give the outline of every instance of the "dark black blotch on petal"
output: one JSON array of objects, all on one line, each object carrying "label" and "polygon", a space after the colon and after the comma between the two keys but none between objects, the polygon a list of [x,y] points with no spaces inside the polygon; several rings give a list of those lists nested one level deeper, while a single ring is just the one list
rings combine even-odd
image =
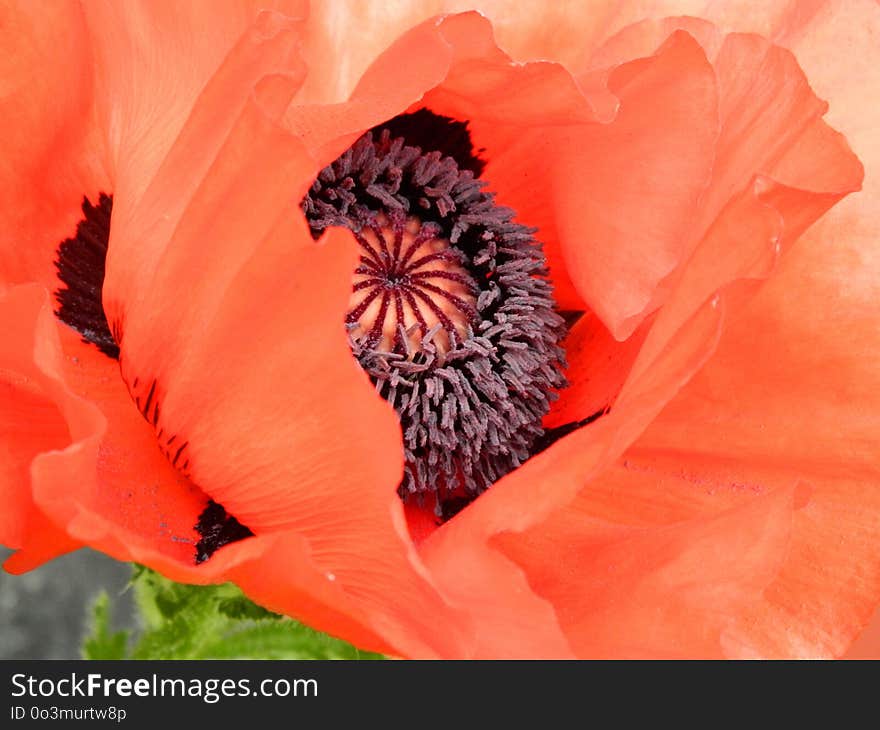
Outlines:
[{"label": "dark black blotch on petal", "polygon": [[577,430],[590,424],[610,412],[610,406],[598,411],[583,419],[546,430],[535,442],[532,454],[533,456],[545,450],[562,438]]},{"label": "dark black blotch on petal", "polygon": [[254,535],[252,531],[227,512],[223,506],[211,499],[201,514],[195,527],[202,538],[196,543],[196,564],[202,563],[213,555],[220,547]]},{"label": "dark black blotch on petal", "polygon": [[442,155],[454,158],[460,170],[471,170],[475,177],[480,177],[486,166],[486,162],[478,156],[482,149],[475,151],[467,121],[461,121],[437,114],[427,109],[420,109],[414,112],[400,115],[376,127],[374,131],[389,130],[391,138],[404,138],[407,145],[418,147],[424,152],[439,151]]},{"label": "dark black blotch on petal", "polygon": [[451,519],[467,506],[473,499],[472,497],[460,496],[448,497],[439,504],[439,525]]},{"label": "dark black blotch on petal", "polygon": [[103,309],[102,292],[112,209],[112,197],[100,192],[98,204],[94,205],[85,196],[82,205],[83,218],[78,224],[74,236],[60,242],[55,263],[59,278],[64,285],[54,293],[58,306],[55,312],[59,319],[80,333],[85,341],[93,344],[105,354],[114,359],[119,358],[119,348],[111,332]]},{"label": "dark black blotch on petal", "polygon": [[558,314],[562,317],[565,322],[567,330],[571,330],[577,322],[581,320],[585,314],[585,312],[581,310],[558,310]]}]

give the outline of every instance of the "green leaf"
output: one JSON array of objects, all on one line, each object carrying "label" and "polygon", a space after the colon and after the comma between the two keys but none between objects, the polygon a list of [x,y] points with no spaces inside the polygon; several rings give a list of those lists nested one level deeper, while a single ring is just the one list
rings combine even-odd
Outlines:
[{"label": "green leaf", "polygon": [[91,611],[91,629],[89,634],[84,640],[81,653],[84,659],[99,660],[113,660],[126,658],[129,633],[125,631],[111,632],[111,626],[112,616],[109,596],[103,590],[94,601]]},{"label": "green leaf", "polygon": [[[295,621],[269,611],[251,601],[234,585],[194,586],[175,583],[142,566],[135,566],[131,582],[141,626],[136,642],[127,653],[128,636],[126,632],[109,635],[109,600],[106,595],[100,596],[95,605],[92,635],[86,640],[83,653],[86,658],[181,659],[382,659],[381,655],[362,652],[347,643],[316,631]],[[108,656],[111,649],[117,653]]]},{"label": "green leaf", "polygon": [[202,657],[216,659],[246,658],[261,659],[376,659],[383,658],[378,655],[361,652],[351,645],[315,631],[301,624],[285,619],[242,627],[225,635],[216,641],[205,645],[202,650]]},{"label": "green leaf", "polygon": [[218,610],[226,616],[233,619],[249,619],[253,620],[274,619],[281,619],[282,617],[254,603],[243,596],[236,596],[225,599],[221,599],[218,603]]}]

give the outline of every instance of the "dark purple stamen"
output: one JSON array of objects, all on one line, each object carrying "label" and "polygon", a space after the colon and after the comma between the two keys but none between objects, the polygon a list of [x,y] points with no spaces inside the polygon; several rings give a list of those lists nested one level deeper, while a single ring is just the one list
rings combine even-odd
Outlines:
[{"label": "dark purple stamen", "polygon": [[498,206],[477,176],[484,163],[473,155],[467,125],[423,111],[400,116],[364,135],[344,154],[321,172],[301,205],[316,238],[329,226],[350,228],[363,252],[354,276],[352,302],[346,319],[352,351],[383,397],[395,408],[402,424],[405,466],[400,492],[404,499],[434,497],[439,517],[445,519],[531,456],[544,432],[540,424],[563,385],[564,354],[559,344],[567,328],[556,311],[542,250],[532,230],[513,222],[513,211]]},{"label": "dark purple stamen", "polygon": [[479,177],[484,171],[486,163],[479,155],[485,150],[474,150],[467,122],[436,114],[426,109],[420,109],[412,113],[400,115],[376,127],[373,131],[378,134],[387,129],[392,138],[404,138],[408,146],[417,147],[425,151],[438,150],[442,155],[454,159],[459,169],[472,171],[475,177]]}]

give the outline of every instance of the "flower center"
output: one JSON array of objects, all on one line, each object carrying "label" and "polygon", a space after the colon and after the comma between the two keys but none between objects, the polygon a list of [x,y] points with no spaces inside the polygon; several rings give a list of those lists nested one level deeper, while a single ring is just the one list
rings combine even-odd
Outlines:
[{"label": "flower center", "polygon": [[399,492],[404,499],[432,500],[438,515],[447,516],[529,458],[544,432],[540,423],[564,383],[564,354],[559,344],[566,326],[556,311],[542,250],[531,230],[513,221],[513,211],[498,206],[477,175],[485,165],[473,152],[466,125],[423,110],[398,117],[368,133],[319,174],[301,205],[316,238],[329,226],[349,228],[362,250],[355,272],[346,323],[352,353],[400,418],[405,456],[404,476]]},{"label": "flower center", "polygon": [[460,254],[442,237],[439,226],[421,223],[418,218],[396,215],[391,219],[383,213],[378,215],[373,223],[354,233],[362,252],[359,266],[355,271],[349,312],[346,319],[351,337],[363,346],[406,355],[410,360],[421,348],[421,341],[430,334],[439,352],[446,353],[467,338],[467,327],[476,320],[475,295],[479,290],[464,268]]}]

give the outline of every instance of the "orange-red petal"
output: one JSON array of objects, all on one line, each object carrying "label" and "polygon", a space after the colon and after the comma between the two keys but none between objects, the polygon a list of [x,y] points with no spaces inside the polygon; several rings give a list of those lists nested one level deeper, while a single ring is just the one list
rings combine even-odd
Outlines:
[{"label": "orange-red petal", "polygon": [[124,184],[123,197],[138,198],[164,158],[188,117],[194,102],[244,32],[255,24],[256,34],[272,22],[268,19],[281,14],[292,21],[303,19],[308,11],[306,1],[300,0],[196,0],[182,4],[168,0],[131,0],[121,3],[110,0],[95,0],[82,5],[92,47],[96,118],[105,140],[116,186]]},{"label": "orange-red petal", "polygon": [[654,423],[637,446],[676,454],[679,461],[697,470],[726,474],[722,479],[762,485],[781,475],[804,480],[815,489],[808,505],[795,516],[791,552],[778,579],[730,632],[728,650],[735,654],[774,656],[832,656],[841,654],[872,613],[880,592],[880,562],[877,558],[876,527],[880,519],[880,504],[872,495],[878,474],[876,431],[876,373],[869,363],[877,358],[877,328],[867,303],[877,298],[874,270],[857,252],[866,248],[854,239],[834,250],[821,245],[823,224],[795,249],[783,271],[764,289],[741,320],[727,332],[714,359]]},{"label": "orange-red petal", "polygon": [[[402,469],[399,426],[390,408],[378,397],[351,354],[342,324],[357,254],[350,235],[337,232],[318,244],[311,238],[297,204],[319,169],[299,141],[276,123],[286,102],[285,84],[265,86],[267,67],[241,65],[259,51],[245,38],[202,95],[176,143],[132,215],[115,219],[105,290],[111,324],[120,334],[122,375],[136,404],[163,438],[176,437],[185,450],[167,454],[176,466],[263,540],[282,539],[296,553],[272,556],[277,573],[289,559],[302,564],[287,577],[287,601],[279,606],[279,584],[228,572],[251,586],[251,596],[338,632],[353,629],[326,625],[333,613],[348,615],[349,628],[363,619],[399,653],[428,656],[460,641],[461,623],[432,587],[411,546],[396,489]],[[232,74],[242,92],[255,83],[254,95],[239,94],[243,108],[223,96],[219,79]],[[282,61],[285,28],[257,39],[278,45]],[[247,548],[232,545],[210,559],[206,568],[226,554]],[[296,598],[308,593],[333,597],[304,603]],[[433,629],[437,620],[452,627],[442,636]],[[288,76],[287,92],[295,89],[296,76]]]},{"label": "orange-red petal", "polygon": [[88,34],[82,12],[77,3],[55,3],[45,7],[30,3],[4,3],[0,9],[0,45],[5,50],[0,61],[0,191],[0,231],[0,281],[15,283],[37,281],[52,290],[56,281],[53,263],[58,243],[74,231],[84,194],[95,199],[99,190],[104,189],[103,147],[93,116],[94,91]]},{"label": "orange-red petal", "polygon": [[[521,534],[500,534],[491,542],[511,559],[523,565],[534,591],[556,605],[560,623],[577,656],[597,658],[716,658],[722,656],[721,641],[725,629],[749,602],[759,599],[763,590],[779,570],[789,543],[795,492],[792,488],[776,490],[711,518],[654,526],[634,526],[605,520],[595,514],[591,490],[585,490],[576,500],[545,521]],[[610,470],[591,482],[600,489],[616,490],[620,485],[620,470]]]},{"label": "orange-red petal", "polygon": [[34,501],[30,477],[32,462],[40,453],[63,449],[70,445],[71,437],[67,419],[53,398],[52,385],[45,369],[53,366],[51,349],[54,320],[47,298],[38,285],[22,285],[0,294],[0,317],[4,323],[4,336],[0,350],[0,387],[3,393],[0,421],[2,432],[3,456],[0,474],[0,496],[3,506],[0,522],[0,542],[19,551],[7,563],[7,569],[20,570],[78,547],[77,543],[49,522]]},{"label": "orange-red petal", "polygon": [[[495,46],[485,20],[470,14],[423,24],[381,57],[345,104],[309,108],[307,91],[282,115],[300,80],[283,24],[274,20],[238,47],[213,88],[209,85],[168,157],[176,122],[162,123],[156,149],[141,145],[144,130],[121,125],[134,162],[122,177],[122,222],[115,229],[108,286],[111,318],[123,335],[123,372],[138,406],[144,407],[144,383],[156,382],[163,413],[145,408],[148,421],[191,436],[186,471],[259,535],[226,548],[198,569],[136,519],[154,520],[163,503],[178,515],[180,538],[202,494],[146,446],[153,429],[124,398],[119,383],[102,408],[139,453],[120,457],[156,473],[162,500],[141,489],[129,514],[118,490],[100,495],[101,468],[101,418],[64,389],[76,370],[53,372],[40,403],[49,418],[65,414],[76,448],[37,456],[33,468],[35,502],[73,535],[123,558],[140,559],[183,581],[236,579],[258,600],[370,647],[411,655],[486,656],[613,654],[615,645],[631,655],[839,655],[876,604],[878,569],[872,557],[876,504],[854,511],[854,499],[877,471],[866,423],[846,408],[854,397],[869,403],[875,385],[857,356],[875,356],[870,316],[857,314],[872,285],[852,263],[866,261],[873,211],[837,222],[855,245],[831,260],[813,254],[785,265],[810,283],[807,316],[856,333],[857,346],[835,332],[816,354],[787,295],[806,291],[792,275],[744,310],[755,285],[730,284],[766,276],[789,245],[826,209],[857,186],[860,172],[843,140],[820,120],[823,109],[789,55],[752,36],[730,36],[720,45],[679,32],[643,59],[580,79],[581,95],[564,67],[548,63],[515,67]],[[639,138],[641,127],[626,115],[646,96],[667,113],[665,121],[713,105],[717,77],[721,122],[716,173],[702,198],[710,159],[695,155],[717,131],[713,123],[700,127],[705,138],[669,143],[674,156],[642,154],[649,182],[682,164],[684,184],[663,189],[629,237],[647,229],[661,242],[657,257],[617,272],[618,290],[584,270],[576,196],[556,185],[577,173],[557,151],[542,180],[563,203],[546,226],[564,300],[567,286],[558,261],[567,262],[570,292],[589,302],[606,326],[587,316],[572,337],[580,341],[578,407],[590,408],[618,390],[611,414],[563,440],[506,479],[413,550],[395,491],[401,459],[396,425],[348,354],[341,326],[354,248],[342,233],[314,244],[293,208],[314,173],[362,131],[424,97],[436,111],[470,110],[478,144],[499,145],[493,161],[515,148],[517,134],[488,135],[492,110],[509,117],[511,100],[484,92],[521,80],[522,120],[535,136],[553,136],[556,112],[579,109],[596,137]],[[593,197],[624,214],[632,209],[632,189],[610,177],[615,165],[633,167],[609,151]],[[835,386],[818,407],[846,427],[834,433],[790,416],[821,381]],[[592,341],[627,374],[590,387],[586,354]],[[666,406],[714,351],[726,314],[735,329],[724,334],[716,364]],[[758,120],[743,113],[741,99],[758,97],[781,102]],[[615,272],[613,225],[591,257]],[[65,495],[63,477],[73,469],[96,472],[96,481]],[[616,571],[616,580],[570,581],[585,564]],[[693,81],[691,97],[664,96],[673,77]],[[529,101],[542,84],[553,91],[550,114]],[[616,116],[598,121],[604,83],[605,101],[622,100]],[[257,418],[260,441],[242,442],[240,424]],[[705,404],[734,388],[734,413]],[[755,365],[743,354],[757,344],[774,361]],[[80,394],[100,399],[101,388],[83,379]],[[231,81],[236,91],[227,107],[216,91]],[[756,423],[776,436],[770,445],[754,438]],[[648,490],[644,473],[657,478],[667,490]],[[614,341],[639,327],[637,339],[616,347]],[[759,383],[742,378],[747,366],[760,371]],[[636,441],[663,406],[661,421]],[[401,63],[428,48],[419,65]],[[793,23],[789,40],[804,32],[803,23]],[[842,601],[821,602],[839,587]],[[694,468],[678,474],[680,456]],[[848,276],[844,293],[832,285]],[[622,464],[611,465],[634,442]]]},{"label": "orange-red petal", "polygon": [[717,99],[714,74],[699,45],[683,32],[671,38],[654,56],[618,67],[608,76],[607,89],[619,101],[615,117],[606,123],[597,121],[581,124],[536,123],[530,128],[516,128],[493,156],[492,131],[481,128],[479,116],[474,121],[476,143],[487,148],[491,162],[485,176],[499,192],[499,200],[514,207],[522,221],[539,227],[550,265],[559,304],[563,309],[582,309],[586,303],[619,340],[631,334],[646,311],[658,283],[675,269],[684,254],[693,215],[711,172],[717,128]]},{"label": "orange-red petal", "polygon": [[[534,607],[529,615],[536,616],[538,606],[546,613],[549,598],[523,594],[523,582],[530,580],[531,565],[499,555],[494,543],[499,533],[518,534],[540,524],[556,510],[564,510],[581,489],[594,478],[640,433],[678,388],[699,368],[713,349],[721,324],[721,308],[708,303],[673,339],[649,372],[634,389],[629,403],[562,440],[495,484],[493,488],[422,542],[419,549],[435,576],[442,575],[441,588],[466,603],[484,625],[497,626],[498,630],[485,630],[479,637],[479,649],[483,656],[518,650],[519,655],[542,656],[537,646],[527,637],[511,646],[509,625],[517,622],[526,597]],[[560,654],[560,623],[543,621],[536,630],[555,656]],[[544,562],[536,552],[535,562]],[[462,584],[461,575],[470,577]],[[464,585],[467,589],[466,597],[462,595]]]}]

